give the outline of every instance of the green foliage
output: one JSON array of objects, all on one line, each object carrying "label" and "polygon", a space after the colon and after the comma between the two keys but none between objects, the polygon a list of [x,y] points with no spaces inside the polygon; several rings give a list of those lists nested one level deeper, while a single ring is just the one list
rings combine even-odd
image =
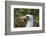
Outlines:
[{"label": "green foliage", "polygon": [[21,16],[25,16],[26,14],[30,14],[34,16],[34,21],[35,19],[34,24],[34,26],[39,26],[39,9],[31,9],[19,8],[14,8],[14,27],[24,27],[26,26],[19,22],[19,21],[18,17]]}]

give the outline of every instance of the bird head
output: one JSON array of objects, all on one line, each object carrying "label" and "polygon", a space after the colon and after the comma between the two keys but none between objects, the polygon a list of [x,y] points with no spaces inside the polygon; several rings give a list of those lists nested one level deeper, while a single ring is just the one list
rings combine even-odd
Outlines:
[{"label": "bird head", "polygon": [[21,21],[21,22],[32,21],[33,17],[32,15],[28,14],[25,16],[23,16],[19,17]]},{"label": "bird head", "polygon": [[28,14],[26,16],[28,20],[28,21],[32,21],[33,17],[32,15]]}]

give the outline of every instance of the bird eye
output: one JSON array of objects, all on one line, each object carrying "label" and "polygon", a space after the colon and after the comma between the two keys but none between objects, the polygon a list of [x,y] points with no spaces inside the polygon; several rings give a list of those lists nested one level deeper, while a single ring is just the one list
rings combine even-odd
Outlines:
[{"label": "bird eye", "polygon": [[29,19],[29,17],[27,16],[28,21]]}]

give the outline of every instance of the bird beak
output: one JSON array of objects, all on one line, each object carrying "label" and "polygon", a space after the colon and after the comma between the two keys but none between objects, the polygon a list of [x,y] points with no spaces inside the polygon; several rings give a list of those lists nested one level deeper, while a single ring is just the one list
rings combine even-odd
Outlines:
[{"label": "bird beak", "polygon": [[27,17],[26,16],[22,16],[18,18],[22,21],[20,22],[26,22],[27,21]]}]

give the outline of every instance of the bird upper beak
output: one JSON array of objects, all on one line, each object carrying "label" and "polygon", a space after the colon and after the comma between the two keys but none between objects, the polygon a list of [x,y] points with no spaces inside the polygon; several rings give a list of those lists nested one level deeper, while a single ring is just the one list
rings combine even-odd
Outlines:
[{"label": "bird upper beak", "polygon": [[27,17],[25,16],[22,16],[18,18],[23,19]]}]

